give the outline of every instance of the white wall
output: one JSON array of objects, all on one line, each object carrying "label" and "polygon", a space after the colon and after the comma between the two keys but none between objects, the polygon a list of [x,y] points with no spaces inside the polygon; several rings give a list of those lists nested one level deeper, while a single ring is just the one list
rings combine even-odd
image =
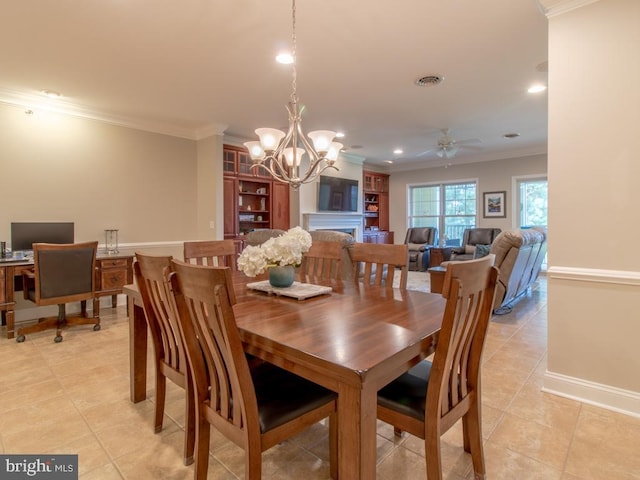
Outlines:
[{"label": "white wall", "polygon": [[[478,182],[478,190],[477,223],[479,227],[497,227],[503,229],[512,228],[518,223],[514,217],[514,203],[513,178],[532,175],[546,175],[547,169],[546,155],[539,155],[527,157],[488,162],[453,165],[447,168],[441,167],[427,168],[420,170],[405,171],[392,173],[390,180],[390,229],[395,232],[395,243],[403,243],[407,227],[408,185],[416,185],[470,180]],[[506,218],[482,218],[482,192],[507,191]]]},{"label": "white wall", "polygon": [[636,0],[606,0],[588,4],[574,10],[549,18],[549,207],[549,283],[548,368],[545,389],[640,416],[640,257],[633,246],[640,233],[638,209],[638,181],[640,177],[640,88],[640,3]]},{"label": "white wall", "polygon": [[104,228],[118,228],[120,244],[171,241],[196,237],[196,141],[125,128],[85,119],[36,111],[33,115],[26,115],[21,108],[0,104],[0,179],[0,239],[9,241],[11,221],[74,221],[77,241],[96,240],[104,244]]},{"label": "white wall", "polygon": [[[318,179],[316,181],[306,184],[300,186],[298,193],[294,194],[292,189],[290,199],[292,213],[291,226],[302,225],[302,215],[305,213],[317,213]],[[358,212],[362,214],[362,196],[363,168],[361,159],[341,154],[335,165],[339,170],[328,169],[323,172],[324,175],[357,180],[359,184],[358,200],[359,198]]]}]

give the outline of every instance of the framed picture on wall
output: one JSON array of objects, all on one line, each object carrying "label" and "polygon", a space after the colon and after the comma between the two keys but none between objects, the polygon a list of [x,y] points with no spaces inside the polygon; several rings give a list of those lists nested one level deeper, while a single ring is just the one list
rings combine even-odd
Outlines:
[{"label": "framed picture on wall", "polygon": [[506,191],[500,191],[496,192],[483,192],[483,218],[506,218]]}]

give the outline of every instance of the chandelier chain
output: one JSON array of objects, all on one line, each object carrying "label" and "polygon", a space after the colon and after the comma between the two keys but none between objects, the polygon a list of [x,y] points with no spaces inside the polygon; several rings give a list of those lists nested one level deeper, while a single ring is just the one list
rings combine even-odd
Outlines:
[{"label": "chandelier chain", "polygon": [[293,61],[292,66],[292,90],[291,99],[293,103],[297,103],[297,70],[296,66],[297,62],[297,54],[296,31],[296,4],[295,0],[292,0],[292,57]]}]

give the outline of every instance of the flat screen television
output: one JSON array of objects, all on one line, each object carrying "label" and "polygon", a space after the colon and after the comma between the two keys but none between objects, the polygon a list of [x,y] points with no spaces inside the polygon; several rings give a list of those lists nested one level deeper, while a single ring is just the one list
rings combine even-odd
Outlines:
[{"label": "flat screen television", "polygon": [[11,246],[13,252],[24,251],[32,251],[32,243],[53,243],[57,244],[70,243],[74,243],[74,222],[11,222]]},{"label": "flat screen television", "polygon": [[356,212],[358,209],[358,180],[341,178],[321,175],[318,190],[318,211],[334,212],[338,211],[343,212]]}]

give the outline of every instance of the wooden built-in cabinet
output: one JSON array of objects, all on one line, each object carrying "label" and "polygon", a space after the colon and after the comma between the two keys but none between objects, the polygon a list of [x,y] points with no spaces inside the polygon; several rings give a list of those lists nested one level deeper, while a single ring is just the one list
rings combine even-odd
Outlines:
[{"label": "wooden built-in cabinet", "polygon": [[224,226],[224,238],[236,240],[238,249],[242,250],[242,240],[245,234],[255,229],[280,229],[287,230],[289,226],[289,185],[276,181],[262,168],[251,169],[252,161],[247,151],[239,147],[224,144],[223,150]]},{"label": "wooden built-in cabinet", "polygon": [[363,241],[369,243],[394,243],[394,239],[393,232],[389,232],[389,175],[377,172],[363,171]]}]

